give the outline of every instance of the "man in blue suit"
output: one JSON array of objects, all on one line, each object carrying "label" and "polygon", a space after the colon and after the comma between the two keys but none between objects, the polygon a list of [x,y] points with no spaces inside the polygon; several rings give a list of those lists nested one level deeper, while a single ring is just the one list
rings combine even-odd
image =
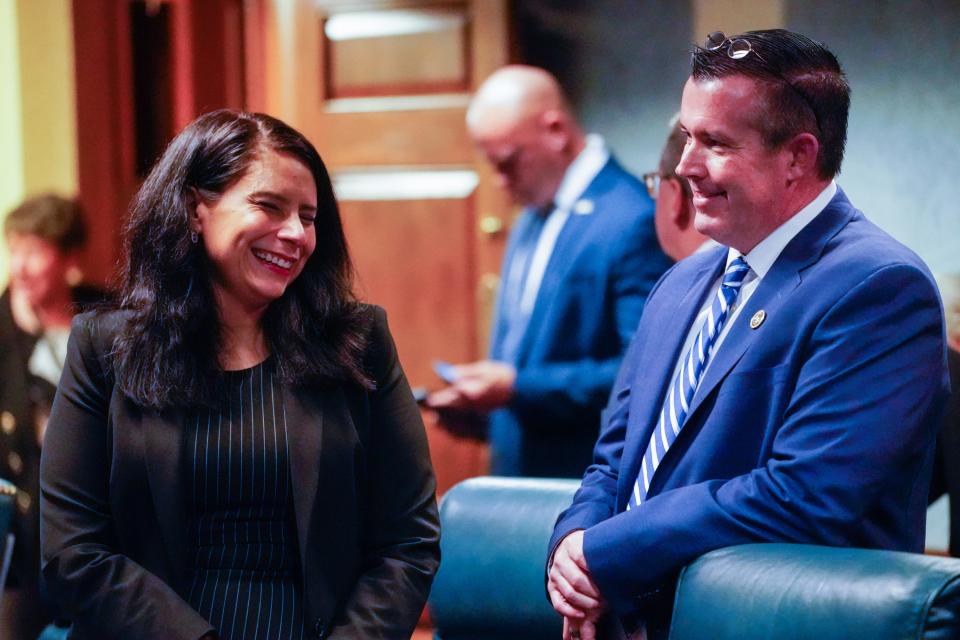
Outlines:
[{"label": "man in blue suit", "polygon": [[821,45],[799,34],[774,29],[727,38],[716,32],[693,54],[692,73],[683,90],[680,123],[687,140],[677,171],[691,186],[698,229],[725,246],[682,260],[663,277],[649,297],[636,335],[610,396],[593,460],[571,507],[559,517],[551,543],[547,590],[570,638],[594,638],[602,613],[622,624],[621,637],[663,637],[670,616],[670,583],[683,566],[711,549],[744,543],[774,541],[921,551],[935,431],[947,387],[942,309],[933,279],[920,259],[867,220],[836,185],[846,134],[850,89],[835,57]]},{"label": "man in blue suit", "polygon": [[490,413],[489,430],[493,475],[580,477],[589,463],[599,424],[599,417],[650,289],[671,263],[657,245],[653,221],[653,204],[642,183],[620,167],[599,137],[585,135],[575,120],[555,79],[542,69],[517,65],[500,69],[483,83],[468,108],[467,123],[471,136],[491,164],[500,183],[524,209],[509,237],[492,335],[490,359],[456,367],[453,385],[429,396],[429,405],[442,410],[477,410]]}]

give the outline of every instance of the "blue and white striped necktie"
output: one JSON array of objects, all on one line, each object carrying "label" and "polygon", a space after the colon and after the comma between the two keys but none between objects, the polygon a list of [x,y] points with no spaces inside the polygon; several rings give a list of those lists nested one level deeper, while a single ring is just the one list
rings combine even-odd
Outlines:
[{"label": "blue and white striped necktie", "polygon": [[744,279],[751,269],[741,256],[731,262],[724,274],[719,288],[697,337],[684,357],[676,377],[670,387],[661,410],[658,423],[651,436],[641,464],[641,468],[633,488],[633,494],[627,505],[628,510],[633,506],[639,506],[645,501],[654,473],[678,435],[686,420],[690,406],[704,371],[711,357],[716,340],[722,329],[730,309],[737,297]]}]

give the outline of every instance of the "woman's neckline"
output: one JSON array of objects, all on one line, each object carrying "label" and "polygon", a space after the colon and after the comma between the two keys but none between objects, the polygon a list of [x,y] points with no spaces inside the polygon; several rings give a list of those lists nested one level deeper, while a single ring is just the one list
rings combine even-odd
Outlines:
[{"label": "woman's neckline", "polygon": [[236,376],[242,374],[248,373],[269,363],[272,361],[272,355],[268,355],[267,357],[259,362],[248,367],[237,369],[223,369],[221,370],[224,375],[231,376]]}]

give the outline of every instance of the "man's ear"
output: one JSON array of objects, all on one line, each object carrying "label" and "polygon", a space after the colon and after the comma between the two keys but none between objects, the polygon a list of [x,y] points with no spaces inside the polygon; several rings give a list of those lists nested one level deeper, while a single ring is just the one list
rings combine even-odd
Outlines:
[{"label": "man's ear", "polygon": [[549,109],[540,114],[540,122],[542,131],[546,133],[549,144],[555,151],[560,151],[564,149],[569,141],[569,129],[565,114],[559,110],[553,109]]},{"label": "man's ear", "polygon": [[796,180],[807,175],[817,175],[817,161],[819,150],[819,140],[812,134],[805,132],[795,136],[785,144],[789,154],[789,164],[787,168],[787,175],[790,180]]}]

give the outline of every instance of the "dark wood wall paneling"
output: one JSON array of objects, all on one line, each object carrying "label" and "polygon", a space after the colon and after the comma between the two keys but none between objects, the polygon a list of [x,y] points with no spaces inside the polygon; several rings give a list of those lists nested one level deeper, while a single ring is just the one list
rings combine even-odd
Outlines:
[{"label": "dark wood wall paneling", "polygon": [[244,0],[74,0],[73,7],[77,101],[79,197],[89,222],[91,238],[82,264],[89,281],[102,284],[109,282],[116,271],[121,251],[120,231],[126,219],[128,205],[146,171],[175,133],[201,113],[221,107],[242,108],[244,104]]}]

